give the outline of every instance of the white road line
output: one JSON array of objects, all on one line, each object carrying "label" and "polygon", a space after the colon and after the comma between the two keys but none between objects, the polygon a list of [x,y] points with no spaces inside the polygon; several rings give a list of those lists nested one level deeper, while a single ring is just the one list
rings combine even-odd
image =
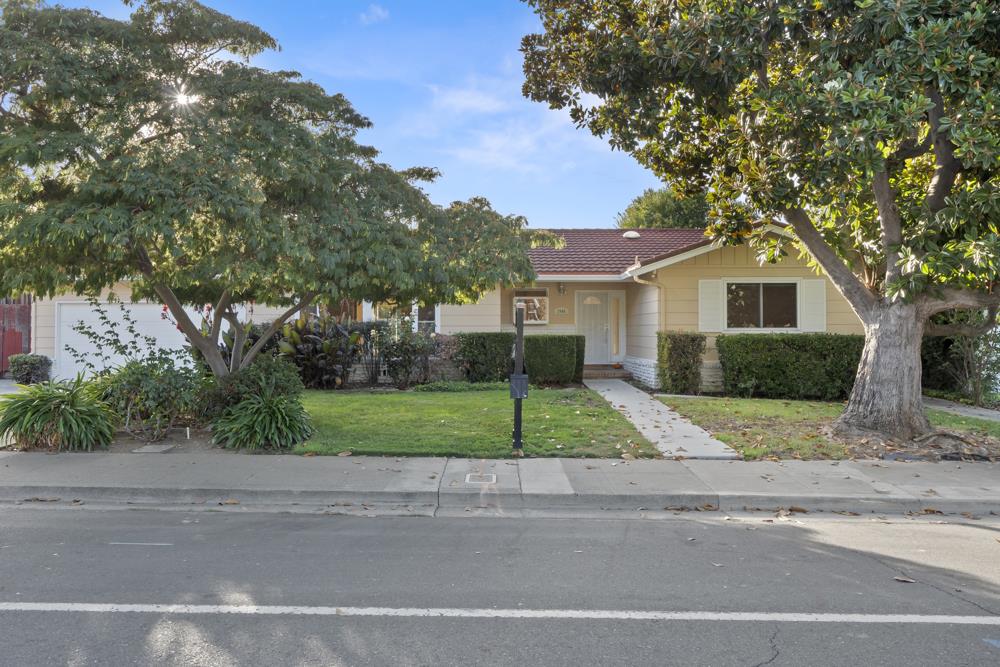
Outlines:
[{"label": "white road line", "polygon": [[175,546],[171,543],[156,543],[134,542],[111,542],[107,544],[110,545],[138,546]]},{"label": "white road line", "polygon": [[932,624],[1000,626],[1000,616],[975,615],[971,616],[947,615],[897,614],[746,612],[599,610],[537,609],[343,607],[325,606],[287,606],[75,603],[37,602],[0,602],[0,612],[52,612],[125,613],[233,615],[263,616],[268,615],[372,617],[463,618],[602,620],[709,621],[748,622],[898,624]]}]

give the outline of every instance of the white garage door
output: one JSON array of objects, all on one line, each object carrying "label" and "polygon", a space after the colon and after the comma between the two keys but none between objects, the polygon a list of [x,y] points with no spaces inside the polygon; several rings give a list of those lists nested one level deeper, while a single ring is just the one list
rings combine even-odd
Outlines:
[{"label": "white garage door", "polygon": [[[79,372],[88,371],[66,349],[67,345],[88,357],[98,370],[102,370],[102,362],[96,357],[97,347],[86,336],[73,329],[80,321],[100,333],[106,329],[100,322],[98,313],[87,303],[57,303],[56,308],[56,346],[53,375],[62,378],[72,378]],[[112,321],[116,323],[120,338],[124,341],[130,339],[122,318],[122,309],[126,309],[130,314],[139,335],[153,337],[159,347],[169,349],[181,349],[187,346],[185,338],[172,321],[162,319],[162,306],[150,303],[133,304],[104,304],[103,307]],[[103,350],[111,358],[113,365],[124,360],[109,350]],[[191,310],[192,321],[199,322],[201,318]],[[145,345],[140,339],[140,343],[145,349]]]}]

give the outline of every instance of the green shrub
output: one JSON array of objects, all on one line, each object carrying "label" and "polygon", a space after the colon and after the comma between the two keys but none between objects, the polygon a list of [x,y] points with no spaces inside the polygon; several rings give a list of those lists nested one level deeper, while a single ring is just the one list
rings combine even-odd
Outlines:
[{"label": "green shrub", "polygon": [[284,325],[278,345],[281,356],[296,366],[306,387],[321,389],[337,389],[346,385],[352,367],[359,357],[361,336],[359,332],[352,332],[332,316],[300,318]]},{"label": "green shrub", "polygon": [[507,390],[509,386],[509,382],[503,381],[474,383],[466,381],[436,381],[412,387],[412,391],[417,392],[454,392],[477,391]]},{"label": "green shrub", "polygon": [[661,390],[669,393],[682,394],[699,394],[701,385],[701,376],[702,358],[706,345],[706,338],[703,334],[683,332],[659,332],[657,336],[658,342],[657,352],[659,385]]},{"label": "green shrub", "polygon": [[127,362],[122,366],[94,380],[94,389],[100,399],[112,409],[122,422],[125,430],[140,440],[154,441],[164,438],[175,425],[184,420],[191,419],[198,410],[199,399],[207,379],[193,367],[175,363],[171,357],[162,356]]},{"label": "green shrub", "polygon": [[304,390],[304,385],[297,368],[283,358],[269,355],[261,355],[255,359],[251,365],[225,377],[214,379],[212,383],[206,387],[201,399],[202,415],[209,420],[215,419],[227,409],[251,397],[258,396],[268,393],[298,398]]},{"label": "green shrub", "polygon": [[586,337],[583,335],[572,336],[576,339],[576,362],[573,380],[574,383],[581,384],[583,380],[583,373],[585,362],[585,355]]},{"label": "green shrub", "polygon": [[91,389],[79,375],[74,381],[52,381],[35,384],[18,393],[6,395],[0,404],[0,437],[9,437],[18,446],[24,448],[52,448],[71,451],[91,451],[95,448],[107,448],[114,435],[113,414],[109,408],[97,398]]},{"label": "green shrub", "polygon": [[811,334],[750,334],[720,335],[716,342],[722,367],[724,390],[729,395],[776,398],[833,400],[846,398],[853,385],[864,342],[863,335]]},{"label": "green shrub", "polygon": [[470,332],[456,334],[457,348],[454,358],[464,370],[469,382],[492,382],[506,380],[511,372],[511,356],[515,335],[511,332]]},{"label": "green shrub", "polygon": [[355,322],[348,326],[348,332],[358,334],[358,360],[365,372],[367,384],[371,386],[377,385],[383,364],[382,352],[380,342],[383,338],[389,325],[384,319],[366,322]]},{"label": "green shrub", "polygon": [[396,318],[389,321],[387,328],[378,334],[379,338],[377,343],[380,348],[380,355],[395,386],[402,388],[408,387],[413,380],[416,370],[421,372],[421,379],[426,379],[430,355],[434,350],[434,341],[428,334],[418,331],[413,331],[411,318]]},{"label": "green shrub", "polygon": [[266,391],[262,394],[253,395],[226,410],[212,425],[213,440],[217,445],[228,448],[256,450],[265,449],[288,449],[308,439],[314,432],[308,414],[298,397]]},{"label": "green shrub", "polygon": [[16,354],[9,357],[9,369],[13,380],[20,384],[33,384],[49,380],[52,362],[50,358],[43,355],[31,354]]},{"label": "green shrub", "polygon": [[574,382],[577,370],[578,346],[577,335],[546,335],[525,336],[525,364],[531,381],[540,385],[553,384],[569,384]]}]

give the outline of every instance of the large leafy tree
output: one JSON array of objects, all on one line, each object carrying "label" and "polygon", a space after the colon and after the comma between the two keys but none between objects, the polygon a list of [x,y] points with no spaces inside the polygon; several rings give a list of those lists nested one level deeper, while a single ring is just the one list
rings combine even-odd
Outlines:
[{"label": "large leafy tree", "polygon": [[670,187],[656,189],[647,189],[633,200],[624,211],[617,216],[617,223],[620,228],[705,228],[707,224],[708,203],[703,193],[685,196],[677,194]]},{"label": "large leafy tree", "polygon": [[[262,342],[225,362],[217,347],[222,328],[232,325],[241,336],[236,304],[254,301],[288,307],[272,329],[311,304],[348,298],[446,303],[470,301],[497,284],[532,279],[524,218],[500,215],[482,198],[438,208],[419,187],[437,174],[427,168],[397,171],[379,162],[376,150],[356,142],[356,134],[370,124],[340,95],[331,95],[294,73],[253,67],[248,59],[277,45],[267,33],[190,0],[134,2],[130,20],[116,21],[90,11],[43,6],[31,0],[7,0],[0,14],[0,290],[51,295],[64,290],[93,294],[120,281],[131,281],[135,296],[157,299],[167,306],[179,327],[218,376],[252,362]],[[215,309],[204,329],[185,313],[185,305]]]},{"label": "large leafy tree", "polygon": [[996,323],[1000,253],[1000,6],[981,0],[768,0],[737,2],[716,0],[533,0],[545,32],[524,38],[526,95],[556,107],[568,107],[576,121],[634,155],[676,188],[709,188],[713,211],[712,234],[729,242],[752,242],[771,260],[785,251],[782,238],[766,234],[762,220],[786,221],[798,244],[827,274],[864,324],[866,340],[854,390],[837,427],[843,432],[874,431],[908,439],[930,429],[921,406],[919,347],[922,335],[935,330],[932,316],[961,311],[987,311],[984,327]]}]

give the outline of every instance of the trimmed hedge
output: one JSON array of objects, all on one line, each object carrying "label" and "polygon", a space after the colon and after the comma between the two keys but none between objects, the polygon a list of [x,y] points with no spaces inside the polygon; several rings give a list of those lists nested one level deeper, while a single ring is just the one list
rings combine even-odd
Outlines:
[{"label": "trimmed hedge", "polygon": [[681,332],[658,332],[657,337],[658,343],[657,347],[658,377],[661,390],[669,393],[684,394],[700,394],[702,358],[706,345],[706,338],[704,334]]},{"label": "trimmed hedge", "polygon": [[27,385],[49,381],[52,361],[48,356],[34,354],[14,354],[9,357],[9,369],[12,379],[19,384]]},{"label": "trimmed hedge", "polygon": [[[583,365],[585,349],[585,337],[576,335],[540,335],[525,336],[525,364],[532,383],[543,384],[568,384],[582,381]],[[511,370],[511,353],[515,337],[513,332],[474,332],[455,334],[458,347],[455,358],[465,370],[466,376],[470,382],[494,382],[507,380]]]},{"label": "trimmed hedge", "polygon": [[455,334],[458,348],[454,357],[464,369],[469,382],[491,382],[507,380],[510,373],[510,357],[515,335],[510,332],[469,332]]},{"label": "trimmed hedge", "polygon": [[525,337],[525,364],[531,381],[540,385],[551,384],[571,384],[576,374],[577,344],[576,336],[564,335],[535,335]]},{"label": "trimmed hedge", "polygon": [[577,384],[581,384],[583,380],[583,373],[585,362],[585,353],[586,337],[583,335],[577,335],[573,336],[569,336],[576,339],[576,365],[573,378],[573,382]]},{"label": "trimmed hedge", "polygon": [[724,391],[729,395],[792,399],[837,400],[848,396],[853,386],[864,343],[863,335],[818,334],[742,334],[717,336],[716,343],[722,368]]}]

